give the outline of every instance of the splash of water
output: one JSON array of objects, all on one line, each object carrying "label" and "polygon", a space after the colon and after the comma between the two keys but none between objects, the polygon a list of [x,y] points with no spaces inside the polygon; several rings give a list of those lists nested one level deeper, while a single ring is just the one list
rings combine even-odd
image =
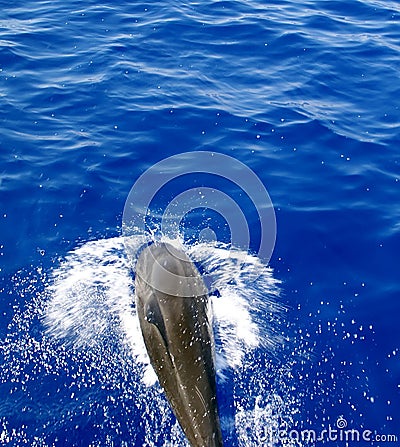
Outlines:
[{"label": "splash of water", "polygon": [[[91,428],[85,431],[86,445],[121,445],[184,446],[186,441],[157,383],[144,346],[134,306],[134,293],[131,266],[125,255],[122,237],[87,242],[69,253],[61,264],[47,275],[40,276],[45,290],[35,292],[24,308],[16,309],[5,340],[0,340],[0,354],[3,358],[0,371],[1,392],[8,396],[0,406],[0,443],[28,441],[33,445],[50,445],[71,427],[75,427],[76,439],[71,435],[66,443],[73,446],[82,441],[82,431],[85,424]],[[192,259],[212,275],[216,292],[211,298],[213,308],[218,386],[220,396],[222,429],[230,446],[259,446],[265,426],[274,426],[291,419],[296,408],[296,399],[291,398],[283,379],[287,372],[276,359],[283,340],[280,327],[283,307],[278,304],[279,288],[271,270],[260,266],[257,258],[248,256],[243,260],[243,254],[230,252],[224,247],[203,243],[187,248]],[[280,445],[274,442],[266,445]]]}]

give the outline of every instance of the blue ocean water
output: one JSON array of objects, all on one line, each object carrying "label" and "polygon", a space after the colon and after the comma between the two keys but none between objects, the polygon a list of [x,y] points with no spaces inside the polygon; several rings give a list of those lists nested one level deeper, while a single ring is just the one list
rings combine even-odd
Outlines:
[{"label": "blue ocean water", "polygon": [[[142,173],[162,159],[185,152],[212,151],[231,156],[250,167],[267,188],[276,212],[277,238],[269,269],[257,282],[251,282],[244,272],[230,290],[224,279],[238,265],[224,262],[224,251],[210,251],[208,259],[220,264],[221,298],[232,301],[243,318],[216,299],[217,343],[222,359],[230,359],[218,381],[222,427],[227,446],[284,445],[276,433],[293,431],[289,445],[314,445],[295,436],[302,430],[347,429],[372,432],[371,439],[362,439],[350,445],[397,445],[377,436],[400,435],[399,289],[400,199],[400,51],[399,2],[392,1],[245,2],[241,1],[167,2],[24,1],[3,3],[0,18],[0,293],[0,445],[93,446],[185,445],[183,437],[157,386],[151,385],[144,355],[136,336],[130,271],[121,240],[122,212],[131,187]],[[198,214],[185,225],[195,230],[203,227]],[[319,444],[346,445],[346,440],[323,438]],[[265,307],[258,297],[252,309],[246,305],[265,292]],[[234,185],[226,184],[225,192],[237,193]],[[207,176],[199,176],[199,186],[206,186]],[[247,212],[247,200],[238,204]],[[275,324],[275,335],[267,332]]]}]

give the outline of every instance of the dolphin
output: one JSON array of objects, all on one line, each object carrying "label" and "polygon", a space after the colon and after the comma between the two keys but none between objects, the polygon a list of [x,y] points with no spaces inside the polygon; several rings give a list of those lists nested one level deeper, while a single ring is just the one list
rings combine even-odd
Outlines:
[{"label": "dolphin", "polygon": [[144,340],[151,362],[174,413],[192,447],[223,447],[217,404],[214,359],[214,346],[211,313],[206,286],[197,268],[184,252],[167,243],[153,243],[145,248],[139,255],[136,266],[135,289],[137,311]]}]

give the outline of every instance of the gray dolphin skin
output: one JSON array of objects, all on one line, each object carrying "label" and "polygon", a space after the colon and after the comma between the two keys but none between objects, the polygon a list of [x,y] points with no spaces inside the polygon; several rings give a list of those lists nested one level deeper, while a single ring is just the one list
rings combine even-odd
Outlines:
[{"label": "gray dolphin skin", "polygon": [[135,283],[136,303],[141,329],[150,360],[172,408],[184,432],[192,447],[219,447],[223,445],[217,406],[212,325],[207,289],[199,272],[187,255],[182,251],[166,243],[153,243],[142,251],[137,261]]}]

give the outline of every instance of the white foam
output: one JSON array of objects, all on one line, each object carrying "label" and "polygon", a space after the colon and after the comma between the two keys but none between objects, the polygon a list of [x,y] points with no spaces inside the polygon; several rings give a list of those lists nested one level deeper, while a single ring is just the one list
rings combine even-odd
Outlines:
[{"label": "white foam", "polygon": [[[151,367],[141,334],[134,304],[133,262],[127,259],[122,237],[87,242],[68,253],[60,265],[47,272],[31,272],[27,275],[16,275],[16,294],[31,296],[25,305],[16,308],[5,339],[0,341],[0,351],[5,361],[0,367],[0,383],[13,383],[13,392],[36,393],[41,415],[54,415],[63,427],[69,427],[70,421],[64,417],[64,406],[54,408],[54,396],[46,391],[56,377],[68,377],[58,385],[57,392],[73,405],[70,417],[85,418],[92,413],[96,415],[100,404],[104,411],[103,445],[113,446],[113,411],[123,411],[128,421],[143,420],[146,446],[163,445],[186,446],[187,442],[173,416]],[[276,327],[282,309],[277,303],[279,289],[270,269],[264,268],[258,259],[240,252],[230,251],[222,246],[201,244],[186,248],[191,257],[212,280],[211,286],[215,293],[211,297],[214,325],[218,387],[233,403],[221,408],[221,421],[224,435],[237,439],[237,446],[256,446],[262,429],[260,424],[273,424],[278,416],[291,415],[296,406],[289,398],[289,387],[285,385],[286,374],[277,362],[266,363],[267,357],[276,355],[281,340]],[[15,424],[12,414],[23,411],[8,398],[4,407],[6,416],[0,419],[3,429],[0,436],[32,445],[33,437]],[[276,402],[254,403],[257,396],[281,396],[287,407],[277,407]],[[124,428],[125,435],[135,443],[137,428],[133,422]],[[93,386],[99,386],[100,390],[93,401],[88,393]],[[44,417],[43,422],[47,432],[51,433],[52,419]],[[75,399],[89,398],[83,408],[75,405]],[[40,445],[46,445],[46,432],[39,436]],[[131,240],[132,245],[139,245],[143,240]],[[43,389],[36,392],[37,384],[43,382]],[[92,445],[100,445],[96,439]]]},{"label": "white foam", "polygon": [[[134,298],[133,279],[128,260],[124,253],[123,237],[90,241],[68,253],[59,267],[53,271],[50,285],[47,289],[49,298],[44,319],[48,334],[79,349],[101,345],[110,336],[116,337],[129,346],[131,354],[138,362],[143,364],[143,380],[149,385],[155,383],[156,377],[151,368],[140,330],[134,306]],[[214,287],[219,291],[219,296],[211,296],[212,303],[216,344],[216,361],[218,374],[222,377],[226,368],[234,368],[241,365],[246,352],[262,345],[275,348],[277,335],[270,330],[265,330],[258,325],[257,316],[260,312],[265,319],[271,311],[279,314],[279,307],[271,298],[278,294],[277,281],[273,279],[271,270],[261,269],[258,259],[239,252],[233,252],[211,245],[201,244],[189,248],[190,255],[208,271],[212,272]],[[257,276],[257,283],[248,281],[250,275]],[[167,240],[179,246],[182,242]]]}]

